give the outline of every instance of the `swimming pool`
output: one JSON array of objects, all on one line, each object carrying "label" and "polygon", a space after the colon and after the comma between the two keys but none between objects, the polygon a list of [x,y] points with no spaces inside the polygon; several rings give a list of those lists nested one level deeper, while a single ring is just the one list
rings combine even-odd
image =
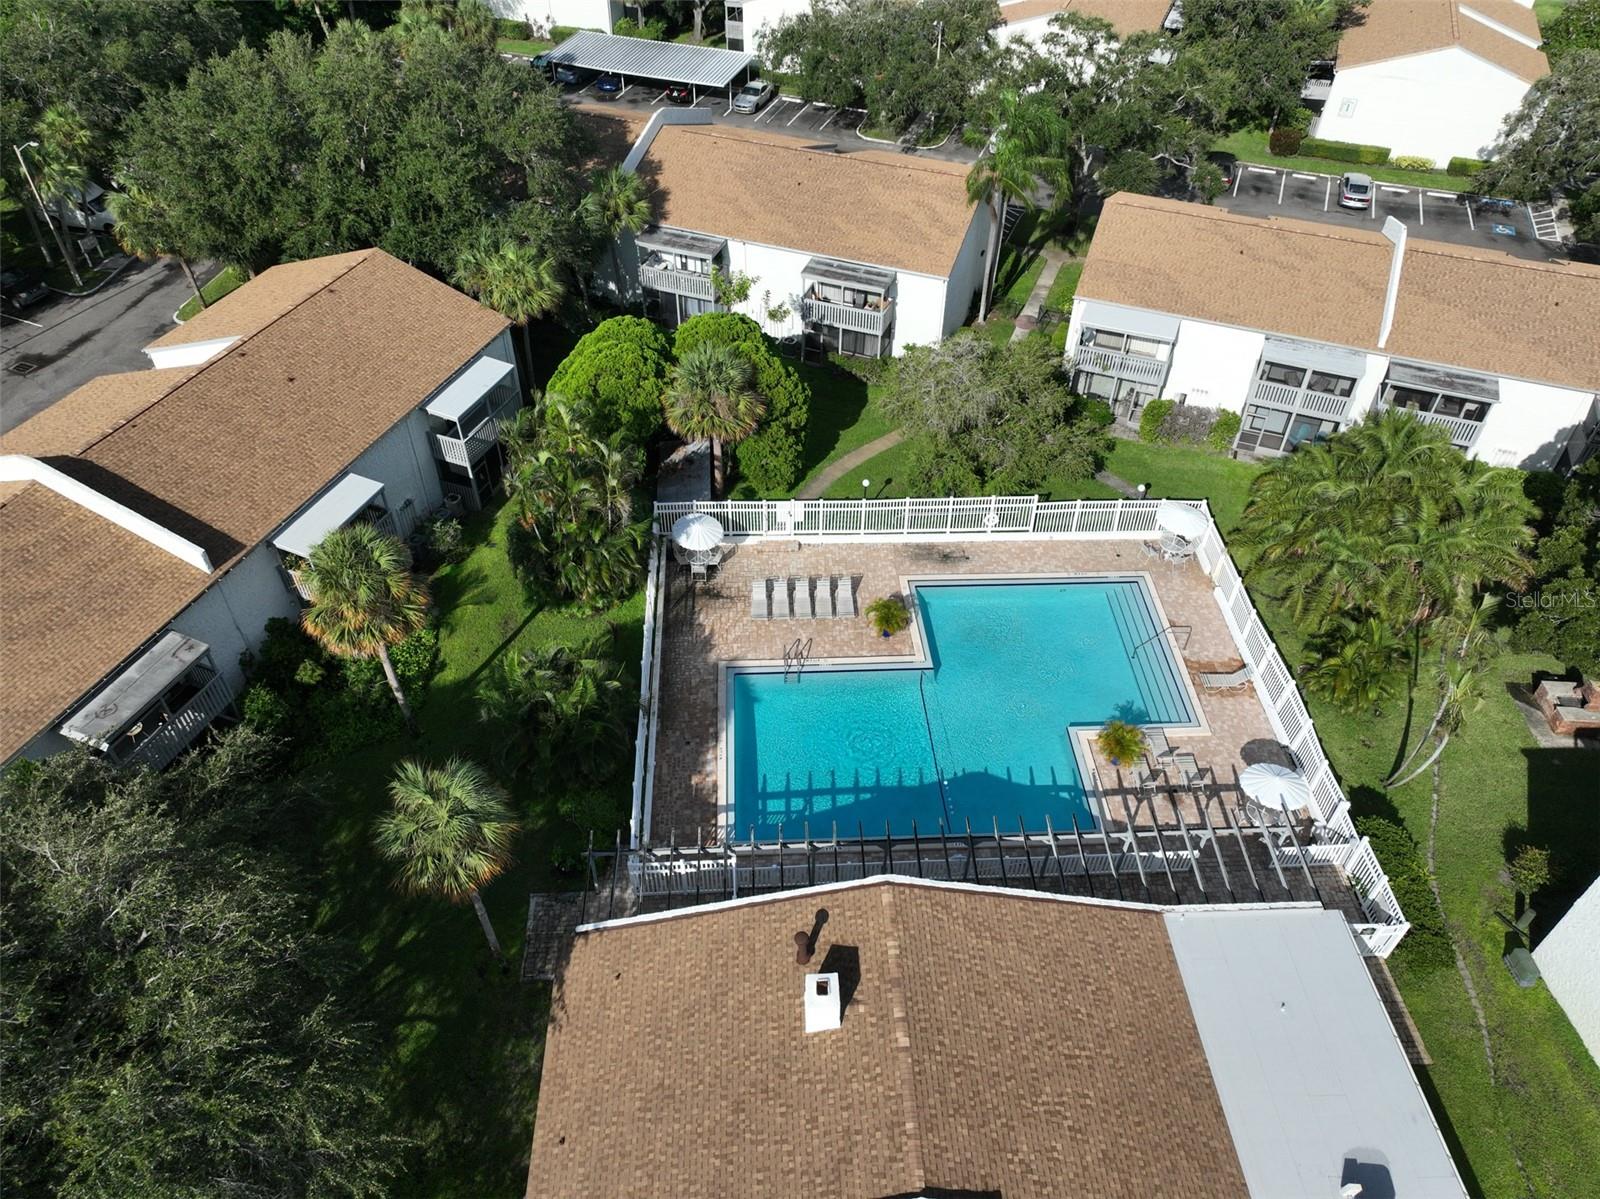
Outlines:
[{"label": "swimming pool", "polygon": [[1056,830],[1094,827],[1067,727],[1100,724],[1110,718],[1178,726],[1196,723],[1191,690],[1164,637],[1159,609],[1145,581],[1134,576],[1050,581],[917,582],[913,585],[926,661],[919,665],[810,666],[797,679],[770,668],[730,668],[727,680],[727,789],[732,792],[730,836],[763,840],[801,837],[806,823],[813,837],[883,831],[886,819],[896,835],[937,832],[941,821],[952,831],[991,830],[997,818],[1002,830],[1044,830],[1047,815]]}]

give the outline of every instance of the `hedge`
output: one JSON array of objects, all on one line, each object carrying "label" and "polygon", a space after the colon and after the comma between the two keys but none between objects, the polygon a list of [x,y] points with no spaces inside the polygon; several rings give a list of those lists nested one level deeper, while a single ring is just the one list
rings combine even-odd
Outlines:
[{"label": "hedge", "polygon": [[1292,157],[1300,153],[1306,140],[1304,130],[1280,127],[1272,130],[1269,136],[1269,149],[1272,154],[1283,157]]},{"label": "hedge", "polygon": [[1447,175],[1462,177],[1469,177],[1475,175],[1487,165],[1484,161],[1468,157],[1453,157],[1449,160],[1446,170]]},{"label": "hedge", "polygon": [[1407,155],[1395,155],[1390,158],[1388,165],[1402,170],[1431,171],[1436,170],[1436,164],[1434,160],[1425,156]]},{"label": "hedge", "polygon": [[1358,833],[1366,837],[1384,870],[1404,915],[1412,926],[1397,951],[1416,965],[1434,968],[1448,968],[1454,964],[1454,949],[1442,915],[1431,888],[1425,858],[1419,845],[1403,825],[1382,817],[1366,816],[1355,819]]},{"label": "hedge", "polygon": [[1154,443],[1161,440],[1161,429],[1168,415],[1176,406],[1175,401],[1168,399],[1153,399],[1148,401],[1142,410],[1139,427],[1140,441]]},{"label": "hedge", "polygon": [[1301,144],[1300,151],[1303,155],[1365,165],[1380,165],[1387,162],[1391,152],[1388,147],[1358,144],[1307,137]]}]

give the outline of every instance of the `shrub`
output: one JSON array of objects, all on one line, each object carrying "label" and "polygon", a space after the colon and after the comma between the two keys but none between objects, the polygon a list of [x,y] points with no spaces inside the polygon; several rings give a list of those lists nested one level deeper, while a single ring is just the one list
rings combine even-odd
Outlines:
[{"label": "shrub", "polygon": [[438,667],[438,633],[432,626],[424,626],[390,649],[391,660],[397,674],[408,691],[419,684],[424,684],[431,680]]},{"label": "shrub", "polygon": [[1108,758],[1117,763],[1133,763],[1143,756],[1147,747],[1146,736],[1140,728],[1127,722],[1113,719],[1107,722],[1095,739],[1099,749]]},{"label": "shrub", "polygon": [[800,474],[803,454],[802,438],[782,425],[769,423],[755,434],[738,443],[734,449],[740,477],[760,494],[769,496],[785,493],[792,489]]},{"label": "shrub", "polygon": [[1216,422],[1217,410],[1195,405],[1182,404],[1175,407],[1166,414],[1159,427],[1159,441],[1170,444],[1200,445],[1205,442]]},{"label": "shrub", "polygon": [[1514,886],[1518,892],[1529,898],[1549,883],[1551,876],[1550,856],[1549,851],[1532,845],[1523,845],[1508,866],[1508,872]]},{"label": "shrub", "polygon": [[1100,428],[1107,428],[1115,423],[1115,414],[1110,403],[1104,399],[1096,397],[1091,397],[1080,400],[1082,417],[1086,422]]},{"label": "shrub", "polygon": [[1206,438],[1206,444],[1212,449],[1222,453],[1230,452],[1241,425],[1241,416],[1238,412],[1223,410],[1218,413],[1217,418]]},{"label": "shrub", "polygon": [[1475,175],[1487,165],[1484,161],[1468,157],[1455,156],[1449,159],[1446,169],[1447,174],[1458,177],[1470,177]]},{"label": "shrub", "polygon": [[1388,161],[1391,149],[1385,147],[1352,143],[1308,137],[1301,143],[1300,152],[1309,156],[1325,158],[1337,161],[1368,165],[1380,165]]},{"label": "shrub", "polygon": [[264,733],[275,735],[286,735],[294,719],[294,713],[289,704],[278,692],[263,684],[257,682],[247,689],[241,701],[242,716],[244,723]]},{"label": "shrub", "polygon": [[1142,411],[1139,427],[1140,439],[1145,442],[1153,443],[1161,440],[1161,430],[1168,415],[1176,406],[1175,401],[1164,399],[1155,399],[1147,402]]},{"label": "shrub", "polygon": [[[330,658],[303,630],[297,622],[286,618],[276,617],[268,620],[262,645],[253,653],[242,656],[240,665],[248,676],[285,695],[292,694],[297,684],[313,686],[322,680],[319,671],[325,671]],[[302,671],[309,677],[309,683],[302,683]]]},{"label": "shrub", "polygon": [[887,636],[905,629],[910,625],[910,612],[903,600],[894,596],[886,596],[875,600],[866,607],[865,613],[878,633]]},{"label": "shrub", "polygon": [[664,19],[657,17],[648,18],[641,26],[630,18],[623,18],[615,22],[613,32],[617,36],[626,36],[658,41],[665,39],[668,25]]},{"label": "shrub", "polygon": [[1269,136],[1269,149],[1272,154],[1285,157],[1293,156],[1299,154],[1306,137],[1304,130],[1284,127],[1277,127],[1272,130]]},{"label": "shrub", "polygon": [[1398,155],[1390,158],[1389,165],[1402,170],[1433,171],[1437,165],[1434,160],[1425,156],[1403,155]]},{"label": "shrub", "polygon": [[535,36],[530,23],[523,19],[501,18],[496,21],[498,37],[515,40],[530,40]]},{"label": "shrub", "polygon": [[451,516],[437,516],[425,522],[420,528],[422,557],[434,568],[447,563],[458,561],[462,556],[463,529],[460,520]]},{"label": "shrub", "polygon": [[666,336],[655,324],[638,317],[620,316],[606,320],[584,336],[550,376],[547,393],[562,396],[588,413],[589,431],[600,440],[611,443],[615,438],[632,445],[643,444],[662,423],[661,395],[667,379],[670,352]]},{"label": "shrub", "polygon": [[1295,108],[1283,116],[1278,122],[1278,126],[1285,129],[1298,131],[1303,134],[1308,131],[1315,119],[1316,115],[1313,111],[1303,105]]},{"label": "shrub", "polygon": [[885,382],[894,368],[894,360],[887,358],[873,358],[839,354],[829,354],[829,363],[837,369],[856,378],[870,386]]},{"label": "shrub", "polygon": [[[549,31],[549,39],[558,44],[566,40],[578,32],[586,31],[584,27],[577,27],[557,24],[553,24]],[[598,32],[596,29],[591,31]]]},{"label": "shrub", "polygon": [[1381,817],[1358,817],[1355,823],[1360,834],[1367,837],[1389,880],[1401,909],[1412,926],[1398,951],[1409,963],[1428,968],[1451,968],[1454,963],[1454,951],[1443,917],[1431,889],[1425,860],[1420,847],[1403,825]]}]

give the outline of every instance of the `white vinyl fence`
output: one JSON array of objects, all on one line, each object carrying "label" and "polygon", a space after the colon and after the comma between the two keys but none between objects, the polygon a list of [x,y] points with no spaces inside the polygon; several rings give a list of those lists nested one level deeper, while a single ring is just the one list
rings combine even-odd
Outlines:
[{"label": "white vinyl fence", "polygon": [[[867,500],[729,501],[655,504],[654,533],[664,536],[678,517],[698,511],[718,518],[730,540],[830,540],[898,541],[1066,539],[1145,539],[1157,533],[1158,500],[1086,500],[1053,502],[1025,496]],[[1313,808],[1323,827],[1317,843],[1304,847],[1309,860],[1339,866],[1350,881],[1370,922],[1354,926],[1369,953],[1386,958],[1409,928],[1391,887],[1366,838],[1357,835],[1345,800],[1290,671],[1254,607],[1205,501],[1181,501],[1208,516],[1208,527],[1197,545],[1196,560],[1213,581],[1217,600],[1278,739],[1293,751],[1311,784]],[[658,636],[659,556],[653,552],[647,598],[640,747],[637,755],[632,830],[634,847],[646,845],[654,765],[653,747],[659,674]]]}]

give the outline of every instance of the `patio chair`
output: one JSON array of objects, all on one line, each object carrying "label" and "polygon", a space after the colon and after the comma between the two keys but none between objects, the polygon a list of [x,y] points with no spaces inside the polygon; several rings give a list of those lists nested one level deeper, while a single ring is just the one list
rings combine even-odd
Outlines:
[{"label": "patio chair", "polygon": [[1225,693],[1243,690],[1252,681],[1252,672],[1250,666],[1246,665],[1230,672],[1198,672],[1199,682],[1203,689],[1209,692]]},{"label": "patio chair", "polygon": [[840,577],[836,580],[836,604],[840,616],[847,618],[854,618],[858,615],[855,592],[855,582],[853,576],[848,575]]},{"label": "patio chair", "polygon": [[1155,541],[1144,540],[1139,542],[1140,547],[1146,556],[1158,562],[1165,561],[1165,557],[1161,548]]},{"label": "patio chair", "polygon": [[1144,726],[1143,730],[1150,755],[1154,759],[1158,761],[1171,757],[1174,752],[1168,738],[1164,728],[1156,726]]},{"label": "patio chair", "polygon": [[1136,788],[1142,793],[1146,791],[1154,791],[1161,776],[1160,768],[1146,764],[1138,766],[1135,770],[1133,782]]},{"label": "patio chair", "polygon": [[708,564],[704,562],[693,562],[690,566],[690,580],[694,583],[701,583],[707,581],[708,577]]},{"label": "patio chair", "polygon": [[829,577],[817,577],[813,581],[816,599],[817,617],[825,619],[835,618],[838,614],[835,603],[832,581]]},{"label": "patio chair", "polygon": [[793,589],[794,611],[795,617],[801,619],[812,619],[814,615],[810,582],[809,578],[791,578],[786,582]]},{"label": "patio chair", "polygon": [[1194,754],[1181,752],[1173,755],[1173,762],[1174,768],[1186,787],[1202,782],[1206,768],[1199,766]]},{"label": "patio chair", "polygon": [[768,580],[751,580],[751,618],[757,620],[768,620],[771,616],[768,600]]},{"label": "patio chair", "polygon": [[789,619],[791,615],[790,604],[789,579],[772,579],[773,593],[773,617],[777,619]]}]

